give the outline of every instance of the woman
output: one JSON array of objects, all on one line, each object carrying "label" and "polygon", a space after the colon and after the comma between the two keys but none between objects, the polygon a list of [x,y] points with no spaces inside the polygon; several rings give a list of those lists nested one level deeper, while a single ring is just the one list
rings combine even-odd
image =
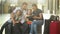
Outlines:
[{"label": "woman", "polygon": [[22,12],[21,10],[17,10],[15,14],[15,16],[13,20],[13,24],[14,22],[12,29],[12,34],[22,34],[21,24],[20,20],[21,22]]}]

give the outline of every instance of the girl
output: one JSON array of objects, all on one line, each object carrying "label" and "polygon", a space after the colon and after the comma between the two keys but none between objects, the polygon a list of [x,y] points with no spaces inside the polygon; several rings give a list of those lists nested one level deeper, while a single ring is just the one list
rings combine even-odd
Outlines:
[{"label": "girl", "polygon": [[32,22],[29,17],[31,16],[32,12],[32,11],[33,10],[29,9],[26,16],[26,20],[28,25],[31,25],[31,21]]},{"label": "girl", "polygon": [[15,14],[15,18],[14,16],[13,21],[14,26],[12,28],[12,34],[18,34],[16,33],[21,34],[22,34],[21,21],[20,23],[22,16],[22,11],[21,10],[17,10]]},{"label": "girl", "polygon": [[28,25],[28,31],[29,29],[28,34],[30,31],[31,25],[32,21],[31,21],[30,17],[32,13],[32,11],[33,10],[29,9],[26,16],[26,20]]}]

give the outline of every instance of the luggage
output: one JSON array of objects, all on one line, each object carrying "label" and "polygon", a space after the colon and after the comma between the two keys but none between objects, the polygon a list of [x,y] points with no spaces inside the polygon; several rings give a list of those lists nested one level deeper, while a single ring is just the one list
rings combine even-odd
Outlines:
[{"label": "luggage", "polygon": [[60,22],[59,20],[58,27],[58,34],[60,34]]},{"label": "luggage", "polygon": [[44,34],[50,34],[50,27],[51,21],[56,21],[57,20],[57,16],[51,15],[50,19],[46,19],[45,22],[44,30]]},{"label": "luggage", "polygon": [[49,34],[59,34],[60,33],[59,28],[60,27],[59,20],[59,16],[54,16],[51,21],[50,25],[50,29],[48,30],[50,30]]},{"label": "luggage", "polygon": [[44,34],[49,34],[49,30],[50,20],[45,20],[44,32]]},{"label": "luggage", "polygon": [[51,21],[50,25],[50,29],[48,30],[50,30],[49,34],[58,34],[58,21]]}]

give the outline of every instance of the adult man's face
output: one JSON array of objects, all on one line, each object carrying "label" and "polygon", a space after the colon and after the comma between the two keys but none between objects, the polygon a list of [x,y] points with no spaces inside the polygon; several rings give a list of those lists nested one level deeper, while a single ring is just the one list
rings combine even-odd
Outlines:
[{"label": "adult man's face", "polygon": [[25,3],[23,6],[22,4],[22,9],[26,10],[27,9],[27,5]]},{"label": "adult man's face", "polygon": [[33,11],[37,9],[37,7],[36,6],[32,6]]}]

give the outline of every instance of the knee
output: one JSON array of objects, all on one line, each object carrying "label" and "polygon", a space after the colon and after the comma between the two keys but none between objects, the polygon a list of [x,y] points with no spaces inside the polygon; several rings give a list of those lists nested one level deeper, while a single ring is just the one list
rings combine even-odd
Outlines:
[{"label": "knee", "polygon": [[34,24],[34,28],[37,28],[37,26],[38,25]]}]

